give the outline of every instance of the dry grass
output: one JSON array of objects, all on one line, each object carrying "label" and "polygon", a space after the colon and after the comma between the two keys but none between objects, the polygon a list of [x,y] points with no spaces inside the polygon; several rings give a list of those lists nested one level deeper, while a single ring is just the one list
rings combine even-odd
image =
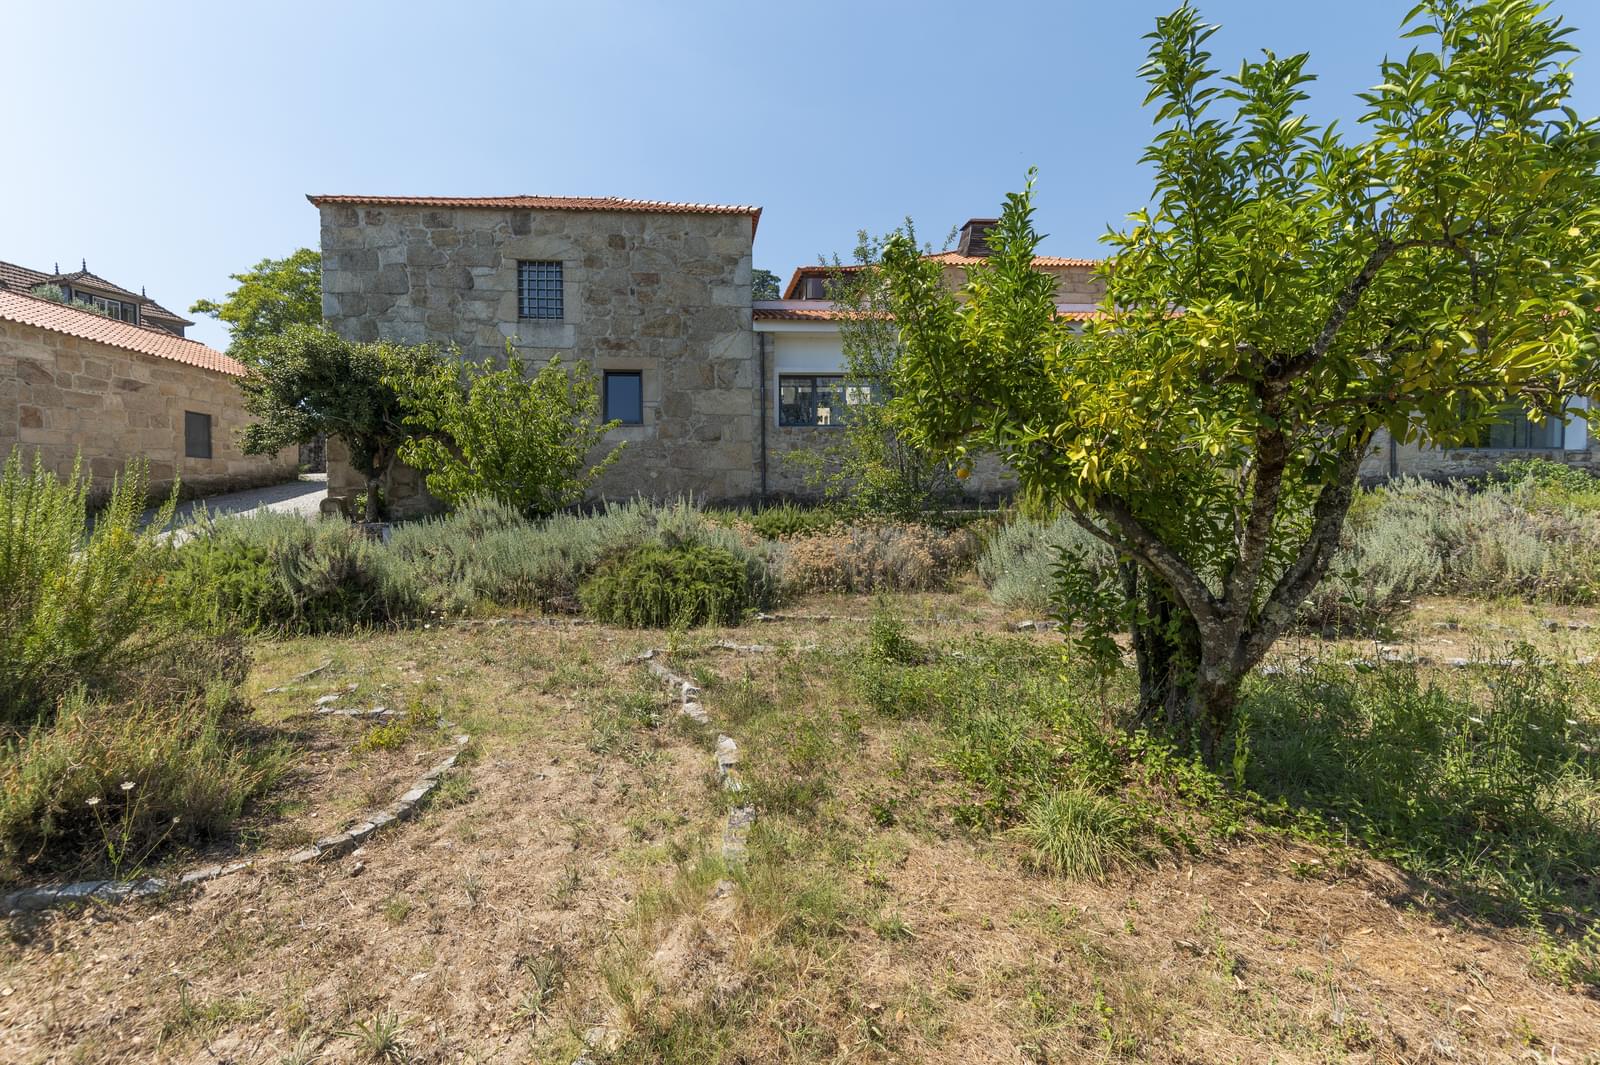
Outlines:
[{"label": "dry grass", "polygon": [[[1600,1055],[1600,1003],[1532,978],[1525,936],[1463,921],[1420,884],[1358,854],[1254,835],[1199,855],[1111,869],[1104,881],[1071,881],[1031,869],[1017,840],[967,829],[955,818],[963,787],[942,764],[935,724],[872,716],[854,693],[851,657],[864,625],[783,623],[678,635],[521,627],[448,629],[260,644],[250,690],[264,724],[304,732],[305,765],[251,825],[267,844],[333,827],[434,754],[428,736],[355,755],[364,726],[297,718],[317,696],[356,683],[351,704],[429,702],[475,737],[479,754],[447,802],[353,856],[313,868],[232,877],[184,897],[13,920],[0,955],[0,1059],[22,1061],[368,1061],[380,1021],[409,1061],[572,1061],[586,1034],[604,1040],[614,1062],[1585,1061]],[[627,658],[647,645],[671,643],[675,666],[700,681],[714,726],[738,736],[760,813],[747,866],[730,872],[714,856],[725,800],[711,780],[707,735],[663,715],[667,700]],[[941,640],[1016,620],[968,589],[901,598],[915,637]],[[1572,651],[1577,634],[1454,604],[1458,624],[1514,624],[1552,651]],[[1433,606],[1416,611],[1416,642],[1475,641],[1496,631],[1434,628]],[[870,613],[868,601],[834,596],[798,605],[795,612]],[[329,656],[330,669],[284,693],[265,690]],[[710,648],[715,639],[777,645],[774,654],[740,655]]]}]

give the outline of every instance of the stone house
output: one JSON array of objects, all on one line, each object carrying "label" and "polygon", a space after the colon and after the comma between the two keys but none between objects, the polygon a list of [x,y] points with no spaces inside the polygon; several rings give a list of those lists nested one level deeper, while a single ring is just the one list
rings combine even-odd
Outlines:
[{"label": "stone house", "polygon": [[[613,435],[629,445],[598,486],[597,495],[737,501],[806,493],[803,469],[785,456],[826,443],[856,395],[843,383],[846,367],[837,309],[825,296],[830,267],[800,267],[777,301],[751,299],[752,254],[760,208],[604,198],[519,196],[482,198],[315,195],[307,197],[320,211],[325,319],[349,339],[439,344],[474,360],[501,357],[508,343],[530,364],[556,357],[591,367],[599,381],[606,417],[624,423]],[[1363,472],[1369,480],[1397,474],[1452,475],[1482,472],[1508,456],[1542,455],[1600,467],[1581,421],[1534,425],[1510,411],[1506,425],[1472,449],[1393,448],[1381,441]],[[1105,292],[1095,260],[1040,256],[1035,265],[1057,277],[1059,314],[1080,321],[1092,317]],[[953,288],[989,251],[984,239],[994,219],[972,219],[962,227],[956,249],[935,255]],[[415,471],[396,468],[385,487],[393,514],[405,516],[433,509]],[[1001,462],[981,462],[962,488],[978,498],[1005,494],[1012,482]],[[329,442],[330,495],[348,499],[364,487],[336,442]]]},{"label": "stone house", "polygon": [[[237,384],[244,368],[229,356],[180,335],[187,322],[146,298],[104,283],[92,287],[69,275],[50,275],[52,288],[65,279],[72,285],[70,303],[33,295],[32,272],[0,263],[0,313],[0,456],[20,446],[27,462],[37,453],[49,469],[65,475],[79,458],[101,488],[135,456],[148,460],[152,490],[163,493],[179,478],[187,496],[284,481],[296,474],[292,449],[275,456],[247,456],[239,451],[233,433],[248,421]],[[81,307],[87,291],[129,307]]]},{"label": "stone house", "polygon": [[[311,196],[321,215],[324,316],[331,327],[350,339],[439,344],[473,360],[502,357],[508,342],[529,365],[556,357],[594,370],[608,418],[624,423],[612,436],[628,446],[597,488],[606,497],[691,495],[706,500],[748,499],[759,494],[758,389],[751,317],[751,258],[759,208],[601,198],[527,197],[470,198]],[[432,508],[415,472],[396,467],[385,489],[391,512],[403,516]],[[363,487],[339,442],[329,440],[329,492],[347,498]]]}]

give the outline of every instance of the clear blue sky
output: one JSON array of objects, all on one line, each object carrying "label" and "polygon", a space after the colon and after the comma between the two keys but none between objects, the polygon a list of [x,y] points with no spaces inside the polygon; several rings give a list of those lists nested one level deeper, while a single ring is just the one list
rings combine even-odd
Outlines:
[{"label": "clear blue sky", "polygon": [[[1177,0],[791,3],[710,2],[342,3],[82,3],[72,7],[8,0],[0,34],[7,69],[6,164],[0,171],[0,258],[43,268],[79,263],[184,312],[196,297],[223,295],[231,272],[318,241],[317,218],[304,193],[613,195],[762,205],[755,262],[782,275],[824,253],[849,253],[856,229],[887,230],[909,213],[936,243],[960,220],[992,212],[1031,164],[1040,167],[1040,221],[1050,254],[1097,255],[1099,234],[1144,200],[1148,183],[1135,162],[1151,130],[1135,75],[1153,19]],[[1201,0],[1205,16],[1225,26],[1212,45],[1225,71],[1256,50],[1311,51],[1319,114],[1350,117],[1353,93],[1374,83],[1379,57],[1402,48],[1395,29],[1410,0]],[[1580,24],[1579,47],[1600,54],[1600,5],[1558,0],[1554,8]],[[1577,66],[1579,109],[1600,112],[1600,63],[1590,55]],[[227,332],[208,320],[190,334],[222,347]]]}]

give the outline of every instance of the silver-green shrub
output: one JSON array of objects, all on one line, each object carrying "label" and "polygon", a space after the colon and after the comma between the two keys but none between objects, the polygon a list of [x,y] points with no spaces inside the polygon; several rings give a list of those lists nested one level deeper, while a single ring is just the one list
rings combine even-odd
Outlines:
[{"label": "silver-green shrub", "polygon": [[992,538],[977,562],[977,574],[996,602],[1008,607],[1042,613],[1051,607],[1057,587],[1056,570],[1064,551],[1079,551],[1095,565],[1109,566],[1114,563],[1110,550],[1067,516],[1050,521],[1021,518],[1002,527]]}]

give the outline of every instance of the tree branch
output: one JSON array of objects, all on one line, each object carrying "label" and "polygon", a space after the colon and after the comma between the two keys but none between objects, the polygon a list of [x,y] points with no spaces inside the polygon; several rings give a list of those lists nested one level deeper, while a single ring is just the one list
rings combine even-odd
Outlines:
[{"label": "tree branch", "polygon": [[1262,608],[1253,628],[1241,635],[1236,645],[1234,667],[1240,673],[1254,666],[1282,633],[1293,623],[1299,606],[1321,580],[1338,546],[1344,519],[1354,495],[1360,464],[1370,444],[1370,434],[1363,434],[1348,445],[1340,456],[1334,476],[1323,485],[1313,509],[1312,527],[1296,558],[1278,579]]},{"label": "tree branch", "polygon": [[1200,624],[1207,626],[1216,624],[1219,617],[1219,605],[1214,595],[1195,571],[1164,542],[1141,524],[1126,502],[1115,496],[1104,496],[1094,505],[1098,515],[1115,527],[1120,537],[1111,535],[1097,526],[1081,507],[1069,502],[1068,509],[1085,529],[1112,546],[1133,556],[1170,585]]}]

